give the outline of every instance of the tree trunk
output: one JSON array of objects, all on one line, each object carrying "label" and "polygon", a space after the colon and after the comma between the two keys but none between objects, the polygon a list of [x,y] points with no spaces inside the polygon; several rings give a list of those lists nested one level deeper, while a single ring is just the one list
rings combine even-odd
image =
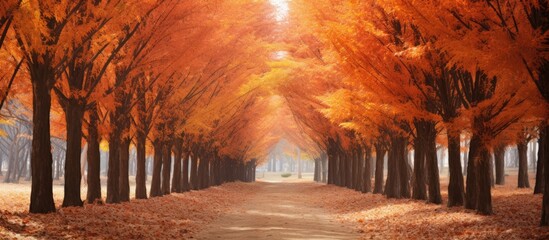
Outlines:
[{"label": "tree trunk", "polygon": [[341,169],[342,182],[342,186],[349,188],[351,187],[349,187],[351,184],[351,175],[350,171],[351,169],[350,162],[350,158],[348,154],[344,151],[341,151],[340,153]]},{"label": "tree trunk", "polygon": [[125,202],[130,201],[130,197],[129,174],[129,151],[131,140],[126,137],[121,141],[119,153],[120,165],[119,193],[119,197],[121,202]]},{"label": "tree trunk", "polygon": [[182,171],[181,184],[181,188],[182,192],[188,191],[191,189],[189,185],[189,161],[190,153],[189,151],[185,151],[184,157],[182,163]]},{"label": "tree trunk", "polygon": [[313,179],[315,182],[319,182],[320,180],[319,181],[320,175],[320,160],[319,158],[315,158],[314,161],[314,174]]},{"label": "tree trunk", "polygon": [[384,166],[385,150],[381,144],[375,144],[376,153],[376,157],[375,178],[375,185],[373,193],[377,193],[379,194],[383,193],[384,170]]},{"label": "tree trunk", "polygon": [[359,191],[363,191],[363,178],[364,178],[362,174],[363,172],[363,166],[364,162],[363,157],[363,152],[360,146],[356,146],[352,151],[351,149],[352,166],[351,164],[352,170],[352,186],[354,190]]},{"label": "tree trunk", "polygon": [[436,144],[436,137],[437,133],[435,127],[435,122],[428,122],[426,126],[428,130],[427,133],[425,154],[428,177],[429,186],[428,187],[428,202],[436,204],[441,204],[442,200],[440,190],[440,186],[439,171],[437,163]]},{"label": "tree trunk", "polygon": [[340,186],[345,186],[345,171],[344,167],[345,159],[340,149],[336,150],[337,161],[336,162],[336,170],[334,175],[335,177],[335,185]]},{"label": "tree trunk", "polygon": [[136,182],[135,199],[147,199],[146,180],[147,175],[146,170],[146,134],[142,130],[138,130],[136,138],[136,152],[137,158],[136,156],[137,165]]},{"label": "tree trunk", "polygon": [[163,166],[162,171],[162,192],[165,196],[166,195],[170,194],[170,184],[171,164],[171,155],[172,143],[170,142],[165,142],[164,145],[162,153]]},{"label": "tree trunk", "polygon": [[64,198],[62,206],[64,207],[75,206],[83,206],[80,194],[81,174],[80,168],[81,166],[80,161],[82,134],[82,129],[83,107],[79,104],[78,100],[72,99],[66,102],[65,112],[66,128],[67,135],[66,147],[64,189]]},{"label": "tree trunk", "polygon": [[400,185],[399,187],[400,182],[399,173],[400,175],[399,167],[399,163],[400,147],[401,149],[400,142],[394,136],[391,140],[391,145],[389,150],[388,159],[388,173],[386,182],[385,187],[385,195],[389,198],[400,198],[401,196]]},{"label": "tree trunk", "polygon": [[190,185],[193,190],[197,190],[199,189],[198,176],[198,165],[199,157],[196,151],[192,153],[191,161],[190,180]]},{"label": "tree trunk", "polygon": [[362,190],[363,193],[367,193],[372,191],[371,184],[371,147],[367,145],[364,149],[364,154],[359,154],[359,159],[363,159],[362,165],[363,165],[362,169],[363,169],[361,176],[363,177],[362,184],[363,185]]},{"label": "tree trunk", "polygon": [[423,121],[415,121],[416,131],[416,136],[414,140],[414,161],[413,182],[412,180],[413,189],[412,198],[420,200],[427,200],[427,195],[425,178],[425,146],[425,138],[427,134],[424,125]]},{"label": "tree trunk", "polygon": [[546,156],[544,155],[546,152],[545,148],[544,141],[547,141],[547,137],[545,132],[543,128],[540,128],[540,132],[538,142],[538,156],[537,163],[536,176],[536,180],[534,190],[534,194],[540,194],[544,193],[544,168],[545,160]]},{"label": "tree trunk", "polygon": [[411,198],[410,185],[409,181],[410,177],[409,169],[410,167],[408,163],[407,148],[407,140],[403,137],[398,139],[399,143],[396,145],[399,147],[397,151],[397,162],[399,170],[399,178],[400,196],[403,198]]},{"label": "tree trunk", "polygon": [[[549,179],[549,125],[547,125],[543,128],[540,140],[539,149],[543,149],[543,153],[542,158],[544,162],[543,164],[544,180],[544,193],[549,193]],[[542,214],[540,224],[542,226],[549,226],[549,194],[543,194],[542,210]]]},{"label": "tree trunk", "polygon": [[353,182],[352,180],[353,189],[357,191],[361,191],[363,190],[363,186],[362,184],[363,178],[362,174],[363,170],[363,159],[363,155],[362,151],[359,146],[352,150],[352,154],[351,156],[353,160],[352,169],[352,174]]},{"label": "tree trunk", "polygon": [[490,156],[489,161],[490,166],[489,167],[490,184],[493,189],[495,186],[494,166],[494,162],[493,155],[491,152]]},{"label": "tree trunk", "polygon": [[461,165],[460,142],[460,136],[459,132],[448,131],[448,148],[449,170],[448,200],[448,207],[463,206],[464,194],[464,183]]},{"label": "tree trunk", "polygon": [[470,209],[475,209],[477,201],[477,178],[476,173],[477,163],[474,162],[479,158],[479,146],[481,143],[481,139],[477,134],[473,134],[469,144],[469,151],[468,158],[467,171],[465,199],[465,208]]},{"label": "tree trunk", "polygon": [[355,154],[353,150],[350,150],[345,153],[346,157],[347,181],[347,188],[351,189],[355,189],[354,185],[355,183],[355,172],[354,170],[356,158]]},{"label": "tree trunk", "polygon": [[255,182],[256,180],[256,173],[257,163],[257,159],[253,159],[252,164],[252,182]]},{"label": "tree trunk", "polygon": [[477,198],[476,205],[476,209],[479,214],[485,215],[489,215],[493,213],[492,208],[491,195],[490,162],[491,155],[485,143],[481,142],[481,144],[479,147],[479,153],[477,156],[478,161],[477,167],[475,175],[477,178],[476,194]]},{"label": "tree trunk", "polygon": [[53,198],[52,185],[52,161],[50,133],[50,120],[51,98],[51,91],[54,80],[53,71],[49,66],[49,62],[45,60],[39,61],[35,59],[36,63],[29,63],[29,68],[31,76],[33,91],[33,133],[31,159],[32,179],[30,203],[29,213],[48,213],[56,211]]},{"label": "tree trunk", "polygon": [[334,178],[335,160],[334,155],[329,148],[327,153],[328,157],[328,166],[327,184],[335,184]]},{"label": "tree trunk", "polygon": [[91,204],[97,201],[101,201],[102,196],[101,195],[100,166],[100,140],[98,131],[97,124],[99,117],[97,111],[94,106],[89,112],[88,137],[87,136],[88,149],[87,153],[88,165],[88,170],[87,183],[88,187],[87,192],[87,202]]},{"label": "tree trunk", "polygon": [[328,169],[327,184],[335,184],[335,159],[334,142],[331,138],[329,139],[328,140],[327,149],[328,165]]},{"label": "tree trunk", "polygon": [[210,162],[209,167],[209,186],[216,186],[217,184],[217,179],[218,175],[216,173],[218,165],[218,161],[216,153],[212,153]]},{"label": "tree trunk", "polygon": [[119,193],[120,193],[119,189],[120,159],[120,135],[119,128],[115,126],[115,127],[109,135],[109,157],[108,168],[107,191],[107,196],[106,203],[119,203],[120,201]]},{"label": "tree trunk", "polygon": [[495,184],[500,185],[504,185],[505,183],[505,175],[504,171],[505,167],[504,154],[505,156],[505,145],[499,145],[494,149],[495,169],[496,176],[495,179]]},{"label": "tree trunk", "polygon": [[328,159],[327,154],[323,152],[322,154],[321,152],[321,161],[320,159],[321,167],[321,180],[319,180],[323,183],[327,183],[328,165]]},{"label": "tree trunk", "polygon": [[528,176],[528,172],[527,145],[527,141],[523,140],[520,140],[517,145],[519,158],[518,182],[517,186],[519,187],[517,188],[529,188],[530,186]]},{"label": "tree trunk", "polygon": [[161,185],[162,160],[163,155],[162,153],[163,149],[163,145],[160,139],[155,139],[153,143],[154,150],[153,169],[151,184],[150,197],[155,197],[162,196]]},{"label": "tree trunk", "polygon": [[181,192],[181,176],[182,168],[181,170],[182,150],[182,140],[178,138],[174,142],[173,150],[174,152],[174,167],[172,181],[172,186],[171,191],[173,192],[177,192],[177,193]]},{"label": "tree trunk", "polygon": [[[199,189],[205,189],[209,187],[209,172],[210,156],[211,158],[210,153],[205,152],[201,155],[203,156],[200,160],[198,168],[199,170],[198,175],[199,185]],[[245,176],[246,172],[243,172],[243,176]],[[243,181],[245,181],[244,178]]]}]

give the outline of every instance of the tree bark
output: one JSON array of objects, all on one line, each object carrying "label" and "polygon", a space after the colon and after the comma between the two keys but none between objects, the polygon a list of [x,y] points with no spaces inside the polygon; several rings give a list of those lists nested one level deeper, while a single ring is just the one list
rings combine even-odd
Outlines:
[{"label": "tree bark", "polygon": [[337,163],[338,163],[337,167],[337,171],[336,176],[338,176],[337,180],[339,184],[338,186],[345,187],[347,187],[347,170],[346,166],[347,158],[344,150],[339,149],[341,150],[338,150],[338,154]]},{"label": "tree bark", "polygon": [[[202,153],[198,168],[198,181],[199,189],[205,189],[209,187],[209,171],[210,157],[211,157],[210,153],[205,152],[203,153]],[[246,172],[244,171],[243,173],[242,173],[244,177],[246,176]],[[245,170],[245,168],[241,169]]]},{"label": "tree bark", "polygon": [[330,138],[328,141],[327,149],[328,161],[328,170],[327,183],[330,184],[335,184],[336,164],[336,155],[334,147],[334,141]]},{"label": "tree bark", "polygon": [[323,183],[327,183],[328,165],[328,159],[327,154],[323,152],[322,154],[321,152],[321,157],[320,161],[321,165],[321,182]]},{"label": "tree bark", "polygon": [[125,136],[121,141],[119,153],[120,165],[119,193],[119,197],[121,202],[126,202],[130,201],[130,197],[129,174],[129,151],[131,140]]},{"label": "tree bark", "polygon": [[544,141],[547,141],[547,134],[543,128],[544,127],[540,128],[540,135],[538,141],[538,155],[536,173],[536,180],[534,190],[534,194],[543,194],[544,192],[544,167],[546,155],[545,156],[546,151],[545,148]]},{"label": "tree bark", "polygon": [[460,142],[460,136],[459,132],[455,132],[448,130],[448,134],[447,136],[448,140],[449,174],[448,197],[448,201],[447,206],[450,207],[459,206],[463,206],[464,196],[464,183],[461,165]]},{"label": "tree bark", "polygon": [[171,191],[174,192],[181,192],[181,175],[182,171],[181,167],[182,153],[182,140],[178,138],[174,141],[173,151],[174,153],[174,167],[172,181],[172,186]]},{"label": "tree bark", "polygon": [[375,144],[376,156],[375,178],[375,185],[373,193],[379,193],[379,194],[383,193],[384,170],[384,163],[385,151],[384,147],[380,144],[377,143]]},{"label": "tree bark", "polygon": [[71,99],[66,102],[65,108],[65,118],[67,126],[66,132],[67,133],[65,165],[64,198],[62,206],[64,207],[75,206],[84,206],[80,195],[81,173],[80,169],[81,165],[80,161],[82,134],[82,121],[84,109],[77,100]]},{"label": "tree bark", "polygon": [[399,167],[400,150],[401,146],[400,147],[399,142],[394,136],[391,140],[391,145],[389,150],[388,159],[388,173],[386,182],[385,187],[385,195],[389,198],[401,198],[401,193],[399,183],[400,185],[400,181],[399,174],[400,174]]},{"label": "tree bark", "polygon": [[313,179],[315,182],[319,182],[320,176],[320,160],[319,158],[315,158],[314,161],[314,174]]},{"label": "tree bark", "polygon": [[162,196],[161,182],[162,162],[163,153],[162,155],[163,148],[163,145],[161,141],[162,140],[156,139],[153,142],[154,151],[153,166],[153,170],[151,184],[150,197],[155,197]]},{"label": "tree bark", "polygon": [[496,175],[495,180],[495,184],[500,185],[504,185],[505,183],[505,175],[504,171],[505,167],[504,154],[505,156],[505,145],[498,145],[494,150],[495,170]]},{"label": "tree bark", "polygon": [[408,146],[407,140],[403,137],[398,138],[399,143],[396,145],[400,148],[397,149],[397,162],[399,170],[399,177],[400,197],[405,198],[411,198],[410,183],[410,173],[409,171],[410,167],[408,163],[407,148],[407,144]]},{"label": "tree bark", "polygon": [[189,185],[189,161],[190,153],[189,151],[185,151],[184,157],[182,163],[182,171],[181,184],[181,188],[182,192],[188,191],[191,189]]},{"label": "tree bark", "polygon": [[425,148],[426,147],[425,138],[427,134],[425,131],[426,130],[424,126],[423,121],[415,121],[416,132],[416,136],[414,140],[414,161],[413,182],[412,180],[413,189],[412,198],[419,200],[427,200],[427,194],[425,178]]},{"label": "tree bark", "polygon": [[345,183],[343,183],[345,187],[352,189],[352,156],[347,152],[343,151],[342,150],[341,155],[343,159],[342,163],[343,165],[342,170],[344,178],[343,177],[344,182]]},{"label": "tree bark", "polygon": [[481,142],[479,153],[477,156],[478,162],[476,172],[475,174],[477,179],[476,194],[477,198],[476,205],[476,209],[479,214],[485,215],[489,215],[493,213],[492,209],[491,194],[490,164],[490,160],[491,156],[490,152],[485,144],[486,143]]},{"label": "tree bark", "polygon": [[115,127],[109,135],[109,161],[107,185],[107,196],[106,203],[119,203],[120,201],[119,193],[120,193],[119,189],[120,159],[120,133],[118,127]]},{"label": "tree bark", "polygon": [[345,165],[345,159],[341,150],[337,149],[336,152],[337,160],[336,165],[335,180],[335,184],[338,186],[345,186],[345,168],[344,163]]},{"label": "tree bark", "polygon": [[518,188],[529,188],[530,186],[528,176],[528,172],[527,145],[527,141],[523,140],[522,140],[517,143],[517,145],[519,156],[519,160],[518,181],[518,185],[517,183]]},{"label": "tree bark", "polygon": [[495,178],[494,163],[493,154],[490,154],[489,163],[490,164],[489,168],[490,184],[493,189],[495,186]]},{"label": "tree bark", "polygon": [[[549,125],[546,125],[543,129],[543,134],[541,134],[539,149],[543,149],[543,154],[542,158],[544,162],[543,164],[544,180],[544,193],[549,193],[549,179]],[[549,194],[543,194],[542,210],[542,214],[540,224],[542,226],[549,226]]]},{"label": "tree bark", "polygon": [[359,154],[359,159],[363,160],[362,164],[362,168],[363,170],[361,174],[362,178],[363,176],[362,185],[363,185],[362,190],[363,193],[367,193],[372,191],[371,182],[371,147],[367,145],[364,149],[364,154]]},{"label": "tree bark", "polygon": [[135,178],[136,183],[135,196],[136,199],[147,199],[146,180],[147,175],[146,170],[146,133],[138,129],[136,139],[136,153],[137,157],[136,158],[137,164],[136,169],[137,167],[136,180]]},{"label": "tree bark", "polygon": [[88,163],[88,170],[87,183],[88,187],[87,192],[87,202],[91,204],[97,201],[101,201],[102,196],[101,195],[100,166],[100,140],[98,131],[97,124],[99,117],[95,106],[89,110],[89,116],[88,135],[87,139],[88,147],[87,155]]},{"label": "tree bark", "polygon": [[196,151],[194,151],[192,155],[191,160],[190,181],[190,185],[193,190],[197,190],[199,189],[198,176],[198,165],[199,157]]},{"label": "tree bark", "polygon": [[170,185],[171,163],[171,156],[172,142],[165,142],[164,145],[162,153],[163,168],[162,169],[162,192],[165,196],[166,195],[170,194],[171,190]]},{"label": "tree bark", "polygon": [[355,148],[352,152],[353,165],[352,168],[353,186],[354,190],[359,191],[363,191],[363,170],[364,164],[363,153],[360,147],[355,147]]},{"label": "tree bark", "polygon": [[33,59],[35,63],[29,63],[29,67],[33,90],[33,133],[31,158],[32,180],[29,212],[34,213],[48,213],[56,211],[53,198],[52,185],[52,161],[50,133],[51,90],[54,80],[53,69],[50,68],[47,59],[43,60]]},{"label": "tree bark", "polygon": [[470,209],[475,209],[477,201],[477,178],[476,171],[477,165],[475,162],[479,157],[479,146],[481,143],[481,139],[477,134],[473,134],[469,144],[469,151],[468,158],[467,171],[465,199],[465,208]]},{"label": "tree bark", "polygon": [[436,137],[437,133],[435,127],[435,122],[428,122],[426,126],[428,130],[427,132],[426,145],[425,158],[426,156],[426,165],[427,169],[429,186],[428,187],[428,202],[436,204],[442,204],[442,199],[440,191],[440,186],[439,171],[437,163],[436,144]]},{"label": "tree bark", "polygon": [[335,184],[334,177],[335,162],[335,158],[334,154],[332,154],[330,149],[328,149],[328,154],[327,152],[328,158],[328,167],[327,184]]}]

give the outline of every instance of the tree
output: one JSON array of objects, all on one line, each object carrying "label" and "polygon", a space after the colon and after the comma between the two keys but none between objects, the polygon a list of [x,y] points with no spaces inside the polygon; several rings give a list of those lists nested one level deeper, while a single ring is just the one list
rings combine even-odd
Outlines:
[{"label": "tree", "polygon": [[52,162],[50,132],[51,91],[55,84],[64,62],[61,45],[66,40],[80,41],[84,39],[71,39],[71,27],[78,26],[69,23],[74,20],[75,15],[85,5],[85,1],[64,1],[60,3],[38,2],[33,1],[26,4],[21,4],[18,10],[14,15],[14,23],[13,27],[18,44],[26,60],[26,64],[30,74],[30,79],[33,86],[33,136],[31,157],[32,181],[30,212],[35,213],[46,213],[55,211],[55,207],[52,194]]}]

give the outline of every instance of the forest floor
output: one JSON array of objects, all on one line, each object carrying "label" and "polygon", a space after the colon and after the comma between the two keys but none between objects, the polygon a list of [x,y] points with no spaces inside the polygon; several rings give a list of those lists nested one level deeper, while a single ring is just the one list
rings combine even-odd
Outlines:
[{"label": "forest floor", "polygon": [[[58,208],[57,213],[45,214],[28,214],[30,187],[28,183],[14,184],[0,183],[0,239],[187,239],[236,205],[245,202],[247,198],[254,196],[258,189],[258,185],[242,183],[230,183],[200,191],[193,191],[180,194],[176,193],[146,200],[137,200],[133,199],[129,202],[118,204],[105,204],[99,205],[85,204],[83,208],[78,207]],[[54,185],[54,201],[59,206],[62,202],[63,193],[62,186]]]},{"label": "forest floor", "polygon": [[[361,239],[549,239],[549,227],[539,227],[541,212],[542,195],[533,195],[533,188],[522,189],[517,188],[517,175],[512,172],[506,177],[506,183],[503,187],[497,185],[492,190],[492,199],[494,215],[484,216],[476,214],[474,210],[468,210],[461,207],[448,208],[445,204],[447,203],[447,177],[441,177],[441,192],[443,200],[443,205],[428,204],[424,201],[408,199],[388,199],[384,196],[379,194],[363,194],[356,191],[330,185],[312,185],[301,193],[305,195],[314,195],[312,204],[325,209],[337,215],[338,220],[348,224],[354,223],[356,228],[361,234]],[[533,186],[534,180],[530,177],[530,182]]]},{"label": "forest floor", "polygon": [[[440,205],[427,204],[423,201],[407,199],[388,199],[378,194],[364,194],[344,188],[309,182],[304,179],[288,178],[271,179],[279,174],[271,174],[255,183],[231,183],[201,191],[194,191],[146,200],[133,200],[129,203],[97,205],[86,204],[83,208],[60,208],[57,213],[44,215],[28,213],[29,183],[13,184],[0,183],[0,239],[38,238],[45,239],[178,239],[187,238],[210,239],[407,239],[549,239],[549,228],[538,227],[541,209],[541,195],[532,195],[532,189],[516,189],[516,173],[510,172],[505,186],[496,186],[492,191],[494,216],[482,216],[461,207],[449,208],[445,206],[447,199],[447,178],[441,176],[441,186],[444,203]],[[54,197],[58,206],[62,201],[62,185],[54,185]]]}]

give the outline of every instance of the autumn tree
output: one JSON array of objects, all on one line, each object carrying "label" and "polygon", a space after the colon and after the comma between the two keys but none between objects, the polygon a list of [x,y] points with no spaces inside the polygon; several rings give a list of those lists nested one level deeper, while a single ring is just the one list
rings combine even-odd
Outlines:
[{"label": "autumn tree", "polygon": [[65,1],[58,3],[30,1],[20,4],[18,10],[14,15],[14,22],[13,26],[19,47],[24,56],[33,87],[33,138],[31,158],[32,172],[32,186],[30,212],[37,213],[45,213],[55,211],[52,193],[52,162],[49,118],[51,105],[51,92],[64,65],[64,41],[86,42],[90,40],[84,37],[71,34],[77,24],[73,25],[76,13],[83,10],[86,1]]}]

